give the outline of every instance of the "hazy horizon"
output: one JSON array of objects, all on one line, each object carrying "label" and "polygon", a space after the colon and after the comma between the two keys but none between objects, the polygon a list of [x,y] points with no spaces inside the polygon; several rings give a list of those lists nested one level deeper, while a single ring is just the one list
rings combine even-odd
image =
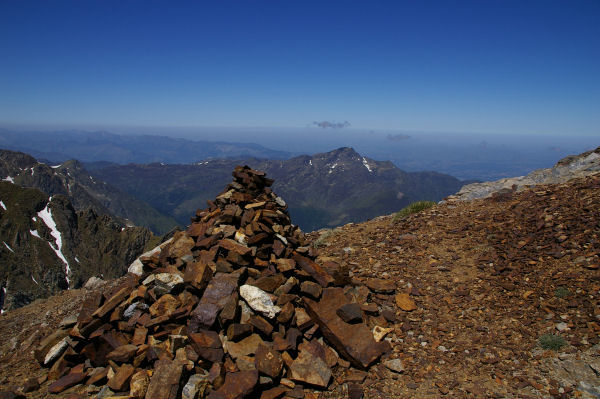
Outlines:
[{"label": "hazy horizon", "polygon": [[[535,169],[550,167],[561,158],[594,149],[600,145],[600,140],[593,136],[528,135],[484,134],[445,132],[423,132],[344,128],[336,129],[325,129],[313,127],[297,128],[144,128],[107,128],[96,130],[74,129],[72,125],[69,129],[55,127],[54,132],[64,131],[92,134],[99,132],[126,135],[156,135],[200,141],[254,143],[273,150],[284,151],[292,156],[328,152],[340,147],[351,147],[364,156],[381,161],[391,161],[399,168],[408,171],[430,170],[449,174],[462,179],[494,180],[499,178],[523,175]],[[45,131],[31,128],[11,129],[9,125],[0,125],[8,131]],[[52,134],[51,130],[44,133]]]}]

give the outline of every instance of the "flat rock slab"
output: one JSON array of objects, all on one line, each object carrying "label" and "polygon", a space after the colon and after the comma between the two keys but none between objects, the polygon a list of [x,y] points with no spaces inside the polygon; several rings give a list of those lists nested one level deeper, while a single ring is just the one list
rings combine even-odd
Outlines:
[{"label": "flat rock slab", "polygon": [[376,361],[381,355],[392,349],[387,341],[375,342],[371,330],[364,324],[349,324],[343,321],[337,314],[337,309],[349,303],[341,288],[333,287],[324,289],[321,300],[317,302],[306,298],[304,300],[307,312],[319,326],[324,336],[336,349],[340,354],[352,363],[355,367],[362,368],[366,368]]},{"label": "flat rock slab", "polygon": [[121,363],[128,362],[133,358],[137,351],[137,346],[130,344],[122,345],[118,347],[109,353],[106,357],[109,361],[110,360]]},{"label": "flat rock slab", "polygon": [[51,384],[48,388],[48,392],[53,394],[61,392],[69,388],[78,384],[84,380],[88,373],[70,373]]},{"label": "flat rock slab", "polygon": [[293,253],[293,259],[297,264],[300,268],[310,275],[316,281],[323,287],[326,287],[333,284],[334,280],[332,276],[327,273],[321,266],[314,262],[312,260],[297,253]]},{"label": "flat rock slab", "polygon": [[202,327],[210,328],[214,323],[218,314],[225,306],[229,297],[237,287],[237,282],[235,278],[226,274],[217,273],[208,285],[198,305],[191,314],[191,318],[189,326],[193,333]]},{"label": "flat rock slab", "polygon": [[124,286],[118,291],[110,298],[99,308],[91,315],[93,316],[101,318],[106,315],[119,305],[122,301],[128,297],[132,290],[132,287],[128,286]]},{"label": "flat rock slab", "polygon": [[145,397],[148,387],[150,380],[147,370],[141,370],[136,373],[131,377],[130,382],[130,397],[137,398],[141,398]]},{"label": "flat rock slab", "polygon": [[218,333],[210,330],[201,330],[197,333],[190,333],[189,338],[194,351],[203,359],[213,362],[221,362],[224,354],[221,342]]},{"label": "flat rock slab", "polygon": [[175,399],[177,395],[178,390],[183,367],[182,363],[176,360],[172,361],[166,359],[157,361],[154,373],[151,378],[145,398],[148,399]]},{"label": "flat rock slab", "polygon": [[169,247],[169,256],[175,258],[180,258],[186,255],[191,254],[191,250],[195,244],[195,240],[188,235],[184,232],[179,232],[173,237],[173,241]]},{"label": "flat rock slab", "polygon": [[377,293],[382,293],[387,294],[392,293],[396,290],[396,285],[394,281],[384,279],[374,278],[368,278],[365,283],[369,289]]},{"label": "flat rock slab", "polygon": [[352,324],[359,323],[363,321],[362,310],[359,304],[355,303],[347,303],[341,307],[336,310],[337,315],[341,318],[344,322]]},{"label": "flat rock slab", "polygon": [[236,343],[235,342],[227,341],[224,345],[226,350],[233,359],[236,359],[242,356],[253,355],[255,354],[260,344],[264,344],[263,340],[262,340],[258,334],[252,334],[251,336],[247,337]]},{"label": "flat rock slab", "polygon": [[184,275],[184,282],[191,285],[195,288],[199,290],[204,290],[206,286],[212,277],[212,271],[208,265],[204,263],[198,262],[195,262],[187,264]]},{"label": "flat rock slab", "polygon": [[302,350],[297,358],[293,362],[290,367],[291,377],[292,380],[316,386],[323,388],[327,387],[332,374],[331,370],[323,360],[319,357],[314,355],[306,350]]},{"label": "flat rock slab", "polygon": [[247,396],[248,394],[252,392],[258,381],[258,371],[255,370],[251,371],[243,371],[231,373],[227,373],[223,386],[216,391],[208,395],[207,399],[240,399]]},{"label": "flat rock slab", "polygon": [[255,356],[256,369],[260,372],[274,378],[278,377],[281,372],[283,366],[283,362],[281,354],[277,351],[270,348],[262,344],[260,344],[257,349]]},{"label": "flat rock slab", "polygon": [[281,397],[287,392],[289,391],[289,388],[279,386],[265,391],[262,391],[261,394],[260,399],[277,399]]},{"label": "flat rock slab", "polygon": [[135,368],[129,364],[125,364],[119,368],[117,372],[109,379],[108,383],[108,387],[117,392],[125,390],[129,387],[129,383],[132,376],[135,372]]},{"label": "flat rock slab", "polygon": [[414,301],[410,298],[409,294],[405,293],[400,293],[395,296],[395,300],[397,305],[401,310],[409,312],[413,311],[417,309],[417,307]]},{"label": "flat rock slab", "polygon": [[251,248],[250,248],[246,246],[242,245],[235,241],[230,239],[222,239],[222,240],[218,242],[220,247],[237,253],[242,256],[249,254],[251,252]]}]

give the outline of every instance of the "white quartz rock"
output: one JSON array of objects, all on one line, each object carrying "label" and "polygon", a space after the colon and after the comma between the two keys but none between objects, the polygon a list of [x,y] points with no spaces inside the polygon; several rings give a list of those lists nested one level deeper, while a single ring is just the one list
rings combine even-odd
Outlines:
[{"label": "white quartz rock", "polygon": [[274,305],[271,299],[268,294],[264,291],[254,286],[248,285],[247,284],[240,287],[240,294],[252,309],[265,315],[269,318],[274,318],[282,309]]}]

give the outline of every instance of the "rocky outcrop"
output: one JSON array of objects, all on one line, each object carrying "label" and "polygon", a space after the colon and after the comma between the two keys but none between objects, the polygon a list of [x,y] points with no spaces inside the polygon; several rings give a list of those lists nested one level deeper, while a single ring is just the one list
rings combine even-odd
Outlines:
[{"label": "rocky outcrop", "polygon": [[47,297],[65,289],[81,287],[89,277],[98,276],[106,279],[119,277],[126,273],[128,265],[141,253],[152,238],[152,234],[148,229],[136,227],[125,228],[106,215],[100,215],[92,209],[77,212],[67,197],[60,195],[50,197],[35,188],[24,188],[9,182],[0,182],[0,284],[4,289],[0,309],[7,310],[22,306],[38,298]]},{"label": "rocky outcrop", "polygon": [[463,186],[459,192],[444,199],[443,203],[449,203],[490,197],[494,195],[500,195],[521,190],[541,184],[553,184],[562,183],[574,178],[583,177],[595,174],[600,173],[600,146],[597,149],[580,154],[581,155],[567,157],[561,160],[553,168],[542,169],[536,170],[524,176],[501,179],[496,181],[479,183],[474,183]]},{"label": "rocky outcrop", "polygon": [[[40,363],[58,372],[51,375],[57,379],[47,389],[52,393],[60,392],[82,382],[89,385],[106,385],[101,389],[135,397],[158,398],[195,397],[200,390],[208,398],[241,398],[261,391],[264,397],[303,397],[303,388],[325,389],[330,385],[333,366],[367,369],[392,348],[382,334],[374,335],[365,320],[369,317],[359,309],[351,325],[339,317],[338,310],[356,304],[354,294],[370,290],[365,286],[353,287],[347,271],[333,262],[315,263],[315,248],[306,246],[303,233],[290,222],[286,202],[271,191],[272,181],[262,173],[246,167],[238,167],[233,171],[234,180],[206,209],[197,211],[187,231],[176,233],[170,242],[140,258],[141,268],[133,267],[129,278],[119,286],[103,294],[90,297],[83,305],[76,324],[66,338],[55,337],[53,347],[47,338],[37,351]],[[388,294],[394,293],[383,282],[374,280],[369,283],[375,287],[385,286]]]}]

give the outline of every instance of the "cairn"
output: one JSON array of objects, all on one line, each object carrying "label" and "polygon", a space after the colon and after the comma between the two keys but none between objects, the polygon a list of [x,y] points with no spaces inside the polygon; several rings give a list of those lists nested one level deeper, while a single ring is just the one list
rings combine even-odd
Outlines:
[{"label": "cairn", "polygon": [[141,267],[122,284],[110,291],[87,298],[73,327],[66,325],[41,343],[36,353],[39,362],[50,369],[48,378],[55,381],[48,388],[50,393],[58,393],[77,384],[95,385],[107,394],[109,388],[115,396],[156,399],[183,398],[240,398],[250,395],[263,398],[302,397],[305,389],[327,389],[332,380],[332,369],[337,366],[367,369],[391,348],[385,340],[375,340],[359,304],[351,300],[353,287],[348,273],[332,261],[322,265],[315,263],[316,251],[306,244],[303,233],[291,223],[285,201],[270,190],[272,181],[262,172],[239,166],[233,172],[234,179],[214,201],[208,201],[208,208],[196,212],[187,231],[178,233],[167,243],[140,259]]}]

